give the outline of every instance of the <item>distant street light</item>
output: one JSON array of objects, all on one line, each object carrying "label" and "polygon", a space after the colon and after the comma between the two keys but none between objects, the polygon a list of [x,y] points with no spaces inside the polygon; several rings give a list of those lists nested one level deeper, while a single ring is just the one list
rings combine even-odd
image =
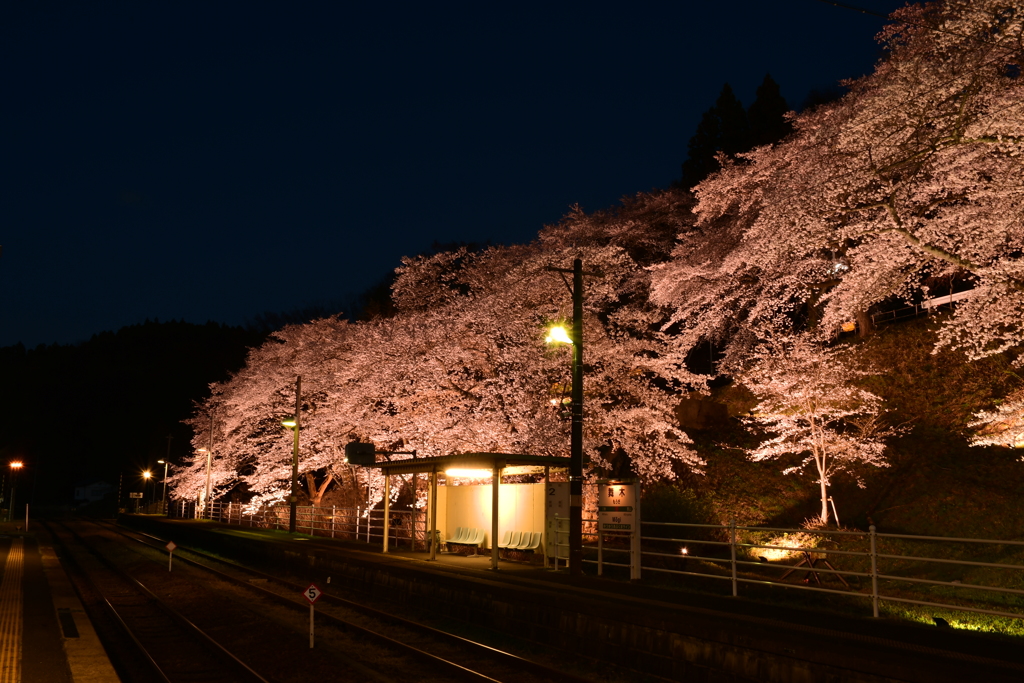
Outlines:
[{"label": "distant street light", "polygon": [[160,464],[164,464],[163,489],[161,501],[162,505],[162,510],[165,515],[167,512],[166,496],[168,465],[168,461],[164,460],[158,460],[157,463]]},{"label": "distant street light", "polygon": [[9,465],[11,472],[11,487],[10,504],[8,517],[8,521],[13,521],[15,502],[15,491],[16,475],[24,466],[23,462],[19,461],[11,461]]},{"label": "distant street light", "polygon": [[296,377],[296,399],[294,415],[292,419],[282,421],[282,425],[293,430],[293,441],[291,487],[289,501],[289,533],[296,533],[296,510],[298,494],[298,467],[299,445],[301,422],[301,376]]},{"label": "distant street light", "polygon": [[148,470],[147,470],[142,473],[144,480],[144,491],[143,506],[145,506],[145,493],[147,489],[147,485],[152,477],[152,473]]}]

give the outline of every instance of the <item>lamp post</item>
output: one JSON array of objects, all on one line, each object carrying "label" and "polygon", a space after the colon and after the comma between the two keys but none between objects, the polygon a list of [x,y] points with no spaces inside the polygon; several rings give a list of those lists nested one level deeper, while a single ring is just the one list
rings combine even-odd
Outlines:
[{"label": "lamp post", "polygon": [[148,470],[142,472],[142,474],[144,481],[143,502],[143,506],[145,509],[145,497],[149,482],[152,477],[152,473]]},{"label": "lamp post", "polygon": [[[582,576],[583,547],[582,542],[583,424],[583,330],[582,323],[583,277],[582,260],[578,258],[574,260],[572,270],[553,268],[548,269],[563,273],[571,272],[573,276],[571,291],[573,304],[573,321],[571,335],[567,335],[563,327],[560,335],[553,329],[548,338],[549,343],[559,341],[571,343],[573,348],[571,395],[570,474],[570,502],[569,515],[570,519],[569,540],[570,544],[569,561],[570,575],[574,577]],[[598,273],[585,273],[590,276]]]},{"label": "lamp post", "polygon": [[299,445],[301,422],[300,418],[301,396],[301,376],[296,376],[296,401],[293,419],[282,421],[282,425],[293,430],[293,441],[291,483],[289,502],[289,533],[296,533],[296,510],[298,494],[298,467]]},{"label": "lamp post", "polygon": [[210,501],[211,491],[211,477],[212,455],[214,439],[214,409],[211,408],[210,417],[210,429],[209,444],[208,448],[200,448],[198,452],[205,452],[207,456],[206,471],[205,497],[203,501],[203,512],[204,514]]},{"label": "lamp post", "polygon": [[11,461],[9,465],[11,472],[11,488],[10,503],[8,521],[13,521],[15,502],[15,493],[16,475],[24,466],[23,462],[19,461]]},{"label": "lamp post", "polygon": [[163,488],[161,500],[162,513],[167,514],[166,503],[166,490],[167,484],[166,480],[168,471],[168,460],[158,460],[157,463],[160,464],[164,464]]}]

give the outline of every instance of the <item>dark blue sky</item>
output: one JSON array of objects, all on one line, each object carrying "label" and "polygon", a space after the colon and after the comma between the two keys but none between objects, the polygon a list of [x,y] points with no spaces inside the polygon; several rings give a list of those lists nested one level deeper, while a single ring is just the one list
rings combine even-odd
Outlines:
[{"label": "dark blue sky", "polygon": [[[880,54],[873,37],[884,21],[812,0],[738,0],[734,2],[415,3],[259,2],[40,2],[0,9],[0,344],[72,343],[149,318],[241,323],[257,314],[349,300],[395,268],[401,256],[419,253],[436,241],[525,242],[577,202],[587,210],[609,207],[624,195],[666,186],[679,177],[688,139],[726,80],[746,106],[767,71],[779,82],[791,106],[800,105],[810,89],[868,72]],[[891,0],[859,0],[858,5],[885,14],[901,4]]]}]

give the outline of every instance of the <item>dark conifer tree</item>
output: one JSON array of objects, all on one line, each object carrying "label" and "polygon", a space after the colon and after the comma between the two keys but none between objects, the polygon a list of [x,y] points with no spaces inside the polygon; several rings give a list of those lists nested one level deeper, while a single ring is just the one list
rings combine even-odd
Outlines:
[{"label": "dark conifer tree", "polygon": [[727,82],[723,88],[714,106],[705,112],[695,134],[690,140],[688,146],[688,158],[682,167],[682,185],[687,188],[692,187],[719,168],[715,155],[720,151],[730,155],[750,149],[750,131],[746,112]]},{"label": "dark conifer tree", "polygon": [[721,138],[720,150],[729,155],[733,155],[750,149],[750,129],[746,112],[742,104],[736,97],[728,83],[725,83],[716,103],[715,109],[720,122]]},{"label": "dark conifer tree", "polygon": [[784,116],[789,110],[787,102],[781,94],[778,84],[767,73],[762,83],[757,89],[755,100],[747,111],[747,117],[750,128],[750,142],[751,148],[764,145],[773,144],[783,139],[792,132],[792,125]]}]

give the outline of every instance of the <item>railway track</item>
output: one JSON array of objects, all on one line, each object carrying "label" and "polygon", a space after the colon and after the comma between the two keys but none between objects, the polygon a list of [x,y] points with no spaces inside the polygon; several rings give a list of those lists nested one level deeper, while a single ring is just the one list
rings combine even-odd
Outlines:
[{"label": "railway track", "polygon": [[[317,653],[330,651],[344,663],[346,674],[339,680],[394,680],[404,678],[415,680],[532,681],[594,681],[593,677],[577,676],[466,638],[429,627],[331,593],[324,593],[316,604],[317,641]],[[231,592],[237,611],[239,602],[248,604],[242,611],[268,613],[268,605],[290,612],[293,631],[297,622],[307,623],[309,606],[302,594],[305,586],[190,549],[191,559],[178,552],[174,559],[176,566],[187,564],[192,577],[191,583],[200,586],[216,586],[216,600],[221,601]],[[130,539],[134,545],[136,561],[120,560],[150,575],[161,572],[167,575],[165,540],[135,531],[128,533],[110,524],[81,520],[75,526],[90,525],[98,544],[114,544],[112,533],[123,539]],[[309,663],[300,661],[293,667],[304,671]],[[309,674],[294,679],[309,681]],[[262,678],[269,681],[286,680],[282,678]],[[372,656],[370,649],[384,653]],[[331,632],[345,636],[332,638]],[[337,645],[341,639],[349,645]]]},{"label": "railway track", "polygon": [[122,680],[151,680],[178,683],[234,681],[272,683],[246,665],[209,635],[159,597],[143,583],[134,578],[89,545],[74,531],[63,525],[45,524],[64,561],[70,564],[71,576],[85,604],[93,607],[91,617],[95,614],[97,605],[102,612],[94,620],[103,636],[104,644]]}]

